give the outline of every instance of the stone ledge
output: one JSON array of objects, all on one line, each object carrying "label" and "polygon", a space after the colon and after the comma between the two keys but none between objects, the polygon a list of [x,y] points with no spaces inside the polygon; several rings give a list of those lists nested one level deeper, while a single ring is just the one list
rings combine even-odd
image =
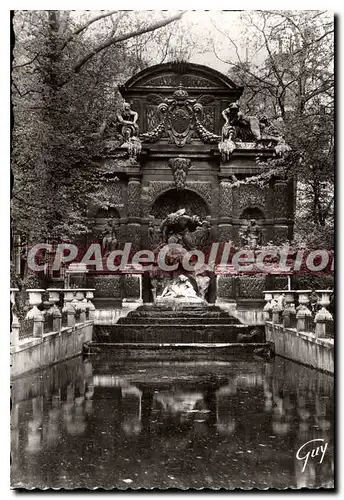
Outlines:
[{"label": "stone ledge", "polygon": [[10,345],[10,354],[14,354],[44,343],[49,342],[53,339],[57,337],[64,336],[68,335],[69,336],[74,333],[80,334],[84,332],[84,327],[93,325],[93,320],[88,320],[84,323],[79,323],[74,326],[62,327],[60,332],[58,331],[43,333],[41,337],[28,337],[21,339],[17,345]]},{"label": "stone ledge", "polygon": [[332,374],[334,374],[334,339],[328,338],[316,338],[314,334],[309,332],[297,332],[296,329],[285,328],[280,324],[275,324],[268,320],[265,325],[265,330],[266,340],[274,343],[275,347],[275,353],[283,357],[310,367]]},{"label": "stone ledge", "polygon": [[52,338],[58,336],[59,336],[60,332],[58,331],[52,331],[54,332],[43,333],[42,338],[42,340],[43,342],[48,341]]},{"label": "stone ledge", "polygon": [[20,340],[18,344],[14,346],[10,345],[10,354],[14,353],[19,352],[21,351],[37,345],[41,343],[41,339],[40,338],[32,337],[27,337],[27,338]]},{"label": "stone ledge", "polygon": [[295,329],[291,328],[285,328],[280,324],[272,323],[272,321],[266,321],[266,324],[278,329],[283,333],[287,332],[297,337],[299,337],[310,342],[317,344],[329,349],[334,349],[334,339],[330,338],[321,337],[317,337],[311,332],[299,332]]}]

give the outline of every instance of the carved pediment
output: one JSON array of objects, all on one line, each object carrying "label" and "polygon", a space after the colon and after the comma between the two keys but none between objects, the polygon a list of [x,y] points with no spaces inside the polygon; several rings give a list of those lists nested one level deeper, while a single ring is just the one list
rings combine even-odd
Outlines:
[{"label": "carved pediment", "polygon": [[127,81],[125,85],[119,88],[126,102],[132,103],[132,109],[139,114],[139,136],[142,141],[150,143],[161,141],[167,141],[180,147],[195,141],[210,144],[215,144],[219,142],[222,123],[222,100],[227,104],[237,101],[241,95],[243,88],[238,86],[226,76],[211,68],[196,64],[181,62],[177,62],[153,66],[145,69]]},{"label": "carved pediment", "polygon": [[124,96],[136,92],[148,92],[161,91],[165,92],[177,87],[182,86],[193,93],[216,91],[225,94],[234,94],[237,100],[240,96],[243,89],[237,85],[226,76],[211,68],[197,64],[172,62],[172,63],[163,64],[150,67],[142,71],[127,81],[125,85],[120,88],[121,92]]},{"label": "carved pediment", "polygon": [[180,75],[171,73],[169,74],[151,78],[149,78],[145,81],[141,83],[142,86],[147,87],[157,88],[162,87],[175,87],[181,85],[186,88],[205,88],[209,89],[218,88],[223,88],[223,85],[219,85],[219,82],[208,79],[198,75],[194,75],[190,74]]}]

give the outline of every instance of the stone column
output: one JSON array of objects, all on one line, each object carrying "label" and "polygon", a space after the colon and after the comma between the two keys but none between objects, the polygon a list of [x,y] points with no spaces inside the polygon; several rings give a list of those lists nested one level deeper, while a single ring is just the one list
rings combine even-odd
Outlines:
[{"label": "stone column", "polygon": [[132,250],[136,251],[141,248],[141,184],[140,175],[131,175],[128,180],[127,193],[127,209],[128,221],[127,228],[126,241],[132,243]]},{"label": "stone column", "polygon": [[232,238],[232,220],[233,198],[232,187],[228,177],[225,177],[224,174],[219,174],[220,179],[219,188],[219,214],[218,237],[218,242],[229,242]]},{"label": "stone column", "polygon": [[281,179],[277,179],[274,184],[274,214],[275,218],[274,239],[275,243],[282,243],[288,239],[288,226],[286,222],[289,217],[288,202],[288,184],[287,180]]}]

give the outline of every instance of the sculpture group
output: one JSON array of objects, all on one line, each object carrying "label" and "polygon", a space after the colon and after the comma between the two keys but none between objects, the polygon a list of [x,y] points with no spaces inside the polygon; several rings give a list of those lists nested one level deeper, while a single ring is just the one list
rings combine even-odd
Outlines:
[{"label": "sculpture group", "polygon": [[[166,98],[156,95],[156,120],[152,129],[143,133],[139,131],[139,114],[133,110],[128,102],[124,102],[114,121],[102,127],[101,134],[106,140],[107,153],[112,150],[125,150],[129,160],[136,161],[142,150],[142,143],[156,142],[162,138],[178,147],[182,147],[194,138],[205,143],[217,145],[224,163],[229,161],[234,150],[244,147],[249,143],[256,148],[263,144],[273,147],[278,155],[278,145],[282,142],[272,132],[272,127],[266,116],[258,117],[243,114],[237,102],[232,102],[221,112],[224,122],[220,136],[207,129],[204,119],[204,106],[201,98],[191,98],[183,86],[179,85],[171,97]],[[205,302],[210,279],[208,269],[198,272],[184,273],[181,264],[183,257],[190,250],[203,248],[210,239],[211,225],[209,220],[203,220],[197,215],[188,213],[184,207],[166,216],[159,226],[155,224],[154,216],[150,216],[148,227],[148,239],[151,248],[157,252],[165,245],[172,245],[166,254],[166,262],[170,264],[177,263],[178,267],[157,301],[184,300],[191,302]],[[242,225],[240,232],[241,243],[244,247],[256,250],[262,243],[262,229],[254,218]],[[177,155],[168,162],[173,174],[176,191],[180,191],[185,189],[188,172],[191,167],[191,160]],[[109,225],[102,237],[102,245],[106,255],[117,248],[118,240],[114,226]]]},{"label": "sculpture group", "polygon": [[[221,112],[225,122],[220,136],[209,131],[202,122],[203,105],[195,99],[189,98],[188,92],[181,85],[174,93],[172,98],[166,99],[161,98],[157,109],[161,120],[155,128],[144,133],[139,134],[138,120],[139,116],[137,112],[132,110],[130,103],[124,102],[121,109],[116,116],[115,123],[104,123],[101,129],[101,135],[105,134],[107,138],[107,151],[117,147],[126,148],[130,157],[135,158],[140,154],[142,147],[142,142],[156,142],[161,138],[164,132],[168,134],[170,142],[175,143],[178,147],[182,147],[191,140],[194,131],[203,142],[218,144],[218,148],[222,156],[223,161],[229,161],[232,153],[237,148],[239,143],[258,143],[264,140],[275,146],[281,142],[281,138],[271,133],[272,127],[269,121],[265,115],[259,118],[255,116],[246,115],[241,111],[238,102],[232,102]],[[172,167],[176,177],[176,171],[182,172],[188,169],[188,165],[178,165]],[[181,182],[185,181],[185,175],[182,175]]]}]

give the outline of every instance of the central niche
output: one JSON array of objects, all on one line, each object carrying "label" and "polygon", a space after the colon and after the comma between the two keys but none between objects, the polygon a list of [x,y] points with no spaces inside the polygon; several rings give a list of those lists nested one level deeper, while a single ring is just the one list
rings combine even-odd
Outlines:
[{"label": "central niche", "polygon": [[167,215],[184,207],[189,215],[198,215],[201,219],[205,219],[209,214],[210,216],[209,210],[204,200],[196,193],[187,189],[180,191],[175,189],[171,189],[159,196],[154,203],[151,210],[150,215],[153,215],[157,219],[163,219],[167,217]]}]

